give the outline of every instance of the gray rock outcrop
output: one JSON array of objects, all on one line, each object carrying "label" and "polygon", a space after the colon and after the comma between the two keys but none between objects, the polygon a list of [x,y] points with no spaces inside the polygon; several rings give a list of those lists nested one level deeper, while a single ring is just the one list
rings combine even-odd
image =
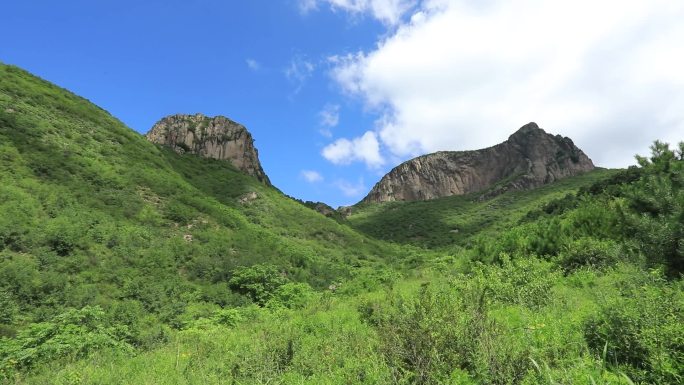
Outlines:
[{"label": "gray rock outcrop", "polygon": [[405,162],[394,168],[377,183],[362,202],[410,201],[426,200],[455,195],[483,192],[482,198],[494,196],[508,190],[518,190],[534,188],[560,179],[589,171],[595,168],[593,163],[580,149],[576,147],[570,138],[548,134],[535,123],[529,123],[522,127],[504,142],[489,148],[479,150],[458,152],[442,151],[418,157]]},{"label": "gray rock outcrop", "polygon": [[254,146],[252,137],[245,127],[223,116],[209,117],[200,114],[190,115],[178,114],[163,118],[153,126],[151,130],[146,134],[146,138],[151,142],[171,147],[178,153],[191,153],[203,157],[229,161],[237,169],[256,178],[269,186],[270,182],[261,165],[258,158],[258,151]]}]

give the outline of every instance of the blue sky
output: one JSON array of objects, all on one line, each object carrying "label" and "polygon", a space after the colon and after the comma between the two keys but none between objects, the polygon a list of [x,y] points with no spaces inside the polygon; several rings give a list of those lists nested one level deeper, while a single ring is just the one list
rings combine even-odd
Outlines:
[{"label": "blue sky", "polygon": [[474,149],[497,144],[526,122],[535,121],[548,131],[571,137],[600,166],[623,167],[633,163],[633,154],[644,153],[654,138],[674,142],[684,139],[684,54],[681,43],[684,39],[684,2],[677,0],[588,0],[558,1],[524,0],[475,2],[464,0],[296,0],[36,1],[6,1],[0,14],[0,61],[19,66],[93,101],[142,134],[163,116],[176,113],[222,114],[247,126],[255,138],[264,169],[277,187],[296,198],[323,201],[335,206],[358,202],[384,173],[403,160],[430,151]]},{"label": "blue sky", "polygon": [[[0,20],[0,34],[6,37],[0,45],[0,61],[18,66],[87,98],[110,112],[136,131],[144,133],[160,118],[168,114],[200,112],[209,115],[224,115],[244,124],[253,134],[264,168],[275,185],[289,195],[308,200],[321,200],[337,205],[354,203],[362,194],[347,195],[340,186],[356,187],[363,178],[363,191],[376,177],[377,171],[366,177],[365,165],[334,166],[321,156],[321,149],[331,139],[320,132],[323,128],[333,132],[372,124],[372,117],[359,106],[359,102],[343,97],[327,73],[331,67],[326,58],[341,52],[353,52],[373,46],[385,27],[373,18],[355,17],[326,9],[304,13],[295,1],[252,0],[248,1],[15,1],[4,4]],[[341,116],[336,127],[322,123],[321,112],[327,107]],[[302,171],[316,171],[324,179],[308,182]]]}]

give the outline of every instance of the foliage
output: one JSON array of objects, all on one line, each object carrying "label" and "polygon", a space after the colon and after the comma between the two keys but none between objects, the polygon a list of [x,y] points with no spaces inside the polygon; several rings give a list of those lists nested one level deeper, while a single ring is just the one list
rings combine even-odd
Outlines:
[{"label": "foliage", "polygon": [[106,325],[104,310],[98,307],[86,307],[79,310],[72,309],[55,317],[51,321],[34,324],[18,333],[16,337],[3,343],[3,348],[0,352],[0,368],[2,375],[7,376],[15,369],[26,369],[43,362],[66,358],[73,359],[85,357],[103,348],[114,349],[124,352],[132,352],[132,347],[125,340],[127,336],[127,331],[125,327],[114,327]]},{"label": "foliage", "polygon": [[576,177],[563,179],[530,191],[513,191],[487,199],[480,199],[484,192],[460,196],[453,196],[427,201],[403,202],[390,202],[379,204],[360,204],[353,207],[348,222],[353,228],[377,238],[399,243],[420,246],[448,251],[456,245],[468,247],[474,243],[478,237],[494,238],[522,221],[533,220],[544,215],[558,215],[576,205],[575,192],[617,174],[616,170],[599,169]]},{"label": "foliage", "polygon": [[312,300],[315,294],[312,288],[307,283],[297,283],[289,282],[279,286],[267,303],[268,306],[273,307],[283,306],[292,309],[303,308]]},{"label": "foliage", "polygon": [[[253,298],[227,285],[237,267],[259,264],[276,265],[292,282],[305,282],[313,288],[327,287],[331,282],[347,279],[355,266],[388,266],[385,255],[402,256],[404,250],[366,237],[295,202],[279,192],[239,172],[227,162],[177,154],[171,150],[155,146],[98,107],[77,96],[14,67],[0,64],[0,213],[0,288],[22,312],[21,325],[9,311],[3,318],[19,327],[49,319],[67,309],[99,304],[109,315],[123,303],[141,305],[151,320],[141,323],[126,320],[142,337],[152,322],[178,328],[186,308],[199,299],[221,306],[239,306]],[[260,198],[246,206],[236,200],[247,192],[255,192]]]},{"label": "foliage", "polygon": [[[508,192],[486,200],[476,194],[426,201],[354,206],[350,218],[326,218],[300,203],[219,161],[184,155],[153,145],[92,103],[12,66],[0,66],[0,384],[110,384],[133,383],[178,384],[433,384],[681,384],[684,364],[682,261],[684,144],[674,150],[657,141],[649,158],[638,157],[639,166],[623,170],[598,170],[529,191]],[[247,203],[238,198],[252,192],[258,197]]]},{"label": "foliage", "polygon": [[607,362],[618,367],[629,375],[635,381],[646,383],[669,384],[681,383],[684,379],[684,335],[681,330],[684,323],[684,296],[681,285],[664,282],[656,270],[651,275],[634,282],[628,282],[621,291],[620,296],[601,299],[599,311],[587,320],[585,326],[585,333],[588,344],[595,354],[605,354]]},{"label": "foliage", "polygon": [[567,244],[560,253],[560,258],[559,263],[566,273],[574,271],[584,267],[590,267],[596,269],[603,270],[620,262],[621,252],[620,246],[615,241],[609,240],[600,240],[589,237],[582,237]]},{"label": "foliage", "polygon": [[229,286],[239,293],[247,295],[255,302],[261,305],[266,304],[287,281],[283,273],[276,267],[272,265],[260,265],[262,264],[248,267],[239,267],[232,272],[232,277],[229,281]]},{"label": "foliage", "polygon": [[642,252],[649,256],[656,262],[663,263],[667,268],[669,276],[677,276],[684,273],[684,142],[680,143],[678,149],[673,151],[669,148],[668,144],[657,141],[651,146],[652,155],[649,159],[642,157],[637,158],[645,175],[625,189],[631,210],[626,213],[629,230],[629,234],[640,241]]},{"label": "foliage", "polygon": [[0,324],[11,324],[14,320],[17,315],[18,311],[18,307],[11,294],[6,291],[0,291]]}]

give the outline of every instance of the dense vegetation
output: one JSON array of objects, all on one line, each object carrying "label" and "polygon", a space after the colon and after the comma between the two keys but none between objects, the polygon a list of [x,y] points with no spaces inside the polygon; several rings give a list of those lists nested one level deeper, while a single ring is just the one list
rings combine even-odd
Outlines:
[{"label": "dense vegetation", "polygon": [[674,150],[656,141],[649,158],[638,157],[639,166],[620,171],[602,170],[529,192],[507,193],[486,201],[474,196],[444,198],[436,201],[355,207],[349,221],[329,219],[240,173],[223,162],[179,155],[151,144],[96,106],[14,67],[0,65],[0,383],[49,384],[677,384],[684,379],[684,144]]},{"label": "dense vegetation", "polygon": [[486,199],[480,198],[498,187],[494,186],[488,191],[427,201],[401,202],[388,202],[380,204],[371,204],[361,203],[353,207],[354,215],[349,218],[350,225],[360,231],[376,238],[402,244],[410,244],[435,249],[449,250],[455,247],[469,245],[474,237],[486,235],[497,236],[501,231],[517,224],[529,212],[566,196],[617,173],[618,170],[597,169],[591,172],[573,178],[569,178],[529,191],[513,191]]}]

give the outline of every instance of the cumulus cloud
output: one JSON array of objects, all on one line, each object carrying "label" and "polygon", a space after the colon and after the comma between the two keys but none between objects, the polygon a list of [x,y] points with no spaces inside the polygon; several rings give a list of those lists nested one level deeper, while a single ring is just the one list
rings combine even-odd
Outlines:
[{"label": "cumulus cloud", "polygon": [[[416,7],[411,19],[401,24],[372,50],[331,57],[332,76],[346,94],[360,97],[378,116],[375,128],[358,138],[339,139],[324,149],[323,155],[334,163],[345,164],[354,161],[381,164],[381,147],[389,152],[383,156],[407,157],[439,150],[462,150],[486,147],[502,141],[521,125],[534,120],[548,131],[571,137],[599,165],[612,167],[633,164],[633,154],[645,152],[651,141],[658,138],[672,142],[684,139],[684,22],[684,3],[680,0],[563,0],[556,1],[528,0],[474,2],[462,0],[424,0]],[[331,5],[352,12],[376,12],[350,0],[346,8],[332,1]],[[372,144],[369,157],[354,149],[366,141]]]},{"label": "cumulus cloud", "polygon": [[342,179],[337,180],[334,184],[345,196],[350,197],[358,197],[367,192],[367,189],[362,178],[355,183],[352,183],[346,180]]},{"label": "cumulus cloud", "polygon": [[317,9],[319,4],[326,4],[334,11],[342,11],[357,15],[369,14],[378,20],[388,25],[397,25],[401,20],[402,16],[416,6],[418,0],[300,0],[299,3],[300,10],[305,13]]},{"label": "cumulus cloud", "polygon": [[300,174],[301,177],[305,180],[310,183],[315,183],[323,181],[323,177],[319,172],[312,170],[302,170]]},{"label": "cumulus cloud", "polygon": [[335,164],[342,165],[349,164],[356,161],[364,162],[370,168],[376,168],[381,166],[386,162],[380,153],[380,145],[375,132],[368,131],[360,137],[351,140],[343,138],[339,139],[323,148],[322,153],[323,157]]}]

